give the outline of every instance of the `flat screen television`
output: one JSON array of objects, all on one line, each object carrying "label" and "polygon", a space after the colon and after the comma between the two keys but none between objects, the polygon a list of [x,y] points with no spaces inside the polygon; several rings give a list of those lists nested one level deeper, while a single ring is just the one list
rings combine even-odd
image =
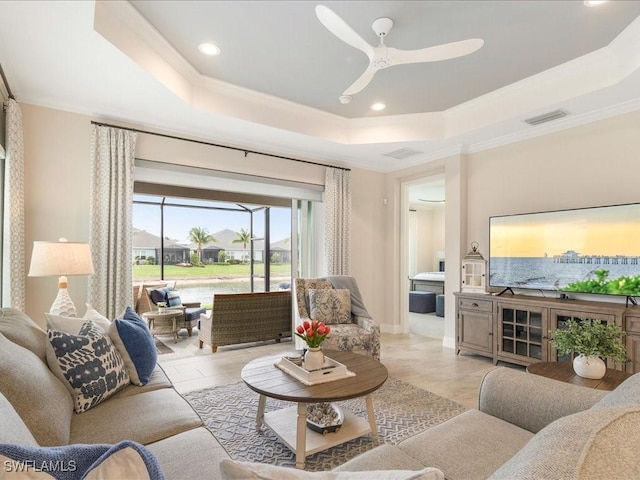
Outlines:
[{"label": "flat screen television", "polygon": [[633,297],[640,296],[640,203],[490,217],[489,286],[494,287],[545,290],[580,293],[616,295]]}]

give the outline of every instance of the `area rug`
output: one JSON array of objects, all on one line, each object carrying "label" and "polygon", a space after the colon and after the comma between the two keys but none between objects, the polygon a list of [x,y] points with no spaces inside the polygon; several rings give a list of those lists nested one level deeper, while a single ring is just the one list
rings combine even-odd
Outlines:
[{"label": "area rug", "polygon": [[[256,417],[258,394],[249,389],[242,381],[235,384],[220,386],[183,394],[202,418],[205,424],[233,459],[295,467],[295,455],[264,425],[260,432],[256,432]],[[375,394],[374,404],[380,443],[396,444],[465,411],[465,406],[399,380],[390,378]],[[306,469],[310,471],[330,470],[361,453],[374,448],[371,438],[367,435],[307,457]],[[366,419],[366,406],[363,398],[338,403],[343,409],[347,409]],[[291,403],[269,398],[266,403],[266,412],[295,405]]]},{"label": "area rug", "polygon": [[158,355],[174,353],[173,349],[172,349],[158,339],[154,337],[154,340],[156,348]]}]

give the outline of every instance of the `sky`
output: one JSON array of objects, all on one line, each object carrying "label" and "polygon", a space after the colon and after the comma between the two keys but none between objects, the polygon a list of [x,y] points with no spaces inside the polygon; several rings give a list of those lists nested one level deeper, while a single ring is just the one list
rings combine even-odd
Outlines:
[{"label": "sky", "polygon": [[[224,229],[228,229],[238,232],[243,228],[249,231],[250,225],[250,214],[241,212],[230,212],[217,210],[199,209],[191,209],[166,206],[165,213],[164,235],[181,243],[190,243],[188,232],[194,227],[206,228],[211,234]],[[133,226],[137,228],[159,236],[160,232],[160,206],[134,204],[133,213]],[[271,207],[270,213],[271,221],[271,243],[290,237],[291,215],[289,208]],[[254,214],[254,236],[261,238],[264,234],[264,216],[261,212]]]},{"label": "sky", "polygon": [[490,248],[492,257],[538,257],[560,255],[572,249],[582,255],[614,255],[640,256],[640,204],[597,208],[501,217],[492,217],[491,222],[491,244]]}]

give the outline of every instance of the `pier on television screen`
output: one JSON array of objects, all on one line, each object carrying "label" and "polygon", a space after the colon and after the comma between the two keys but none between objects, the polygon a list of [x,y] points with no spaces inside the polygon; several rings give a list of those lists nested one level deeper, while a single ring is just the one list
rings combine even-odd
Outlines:
[{"label": "pier on television screen", "polygon": [[640,204],[609,206],[490,217],[489,286],[494,287],[505,287],[583,293],[629,296],[640,296]]}]

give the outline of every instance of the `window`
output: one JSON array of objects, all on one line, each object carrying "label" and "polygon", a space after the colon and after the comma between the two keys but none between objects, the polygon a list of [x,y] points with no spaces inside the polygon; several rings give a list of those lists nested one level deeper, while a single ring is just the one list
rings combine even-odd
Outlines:
[{"label": "window", "polygon": [[211,305],[213,293],[234,293],[289,289],[291,282],[291,208],[206,201],[135,194],[134,198],[133,219],[134,233],[132,259],[134,283],[148,283],[160,280],[177,282],[183,301],[198,301],[205,305]]}]

